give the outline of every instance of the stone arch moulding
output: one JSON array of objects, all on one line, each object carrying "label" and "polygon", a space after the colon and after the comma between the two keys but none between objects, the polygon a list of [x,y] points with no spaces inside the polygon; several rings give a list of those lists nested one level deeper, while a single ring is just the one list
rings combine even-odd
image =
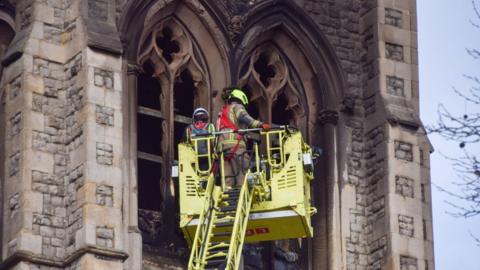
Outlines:
[{"label": "stone arch moulding", "polygon": [[236,46],[235,57],[239,62],[244,63],[246,57],[257,47],[267,41],[274,44],[283,51],[290,46],[298,50],[297,55],[291,54],[287,55],[294,65],[293,56],[299,56],[303,57],[314,76],[313,80],[317,81],[324,90],[320,99],[323,107],[327,106],[332,109],[338,109],[339,103],[342,100],[345,87],[345,76],[335,52],[328,40],[313,20],[297,5],[291,1],[283,0],[268,0],[261,1],[256,5],[246,14],[245,27],[241,38],[241,42]]},{"label": "stone arch moulding", "polygon": [[[315,23],[295,4],[290,1],[261,1],[246,14],[245,28],[240,39],[240,43],[236,45],[235,58],[239,68],[235,73],[239,84],[254,84],[263,91],[256,90],[252,97],[264,103],[268,96],[263,89],[267,90],[269,86],[262,85],[262,80],[256,77],[251,65],[252,60],[265,45],[275,49],[270,52],[278,53],[279,57],[270,57],[269,63],[275,71],[281,73],[278,63],[285,65],[300,98],[299,101],[303,106],[307,120],[304,129],[310,144],[322,147],[325,154],[321,159],[319,169],[316,173],[317,177],[313,184],[314,202],[319,212],[313,218],[315,236],[308,244],[310,251],[301,254],[308,255],[308,269],[335,269],[340,268],[345,257],[342,253],[345,248],[340,224],[341,208],[339,199],[341,195],[341,161],[345,160],[345,152],[339,145],[346,145],[346,131],[344,123],[345,119],[338,114],[345,87],[344,73],[331,45]],[[271,86],[282,82],[281,77],[275,75],[270,78]],[[324,121],[325,114],[332,115],[335,121]]]},{"label": "stone arch moulding", "polygon": [[[15,20],[14,22],[15,11],[14,7],[7,1],[3,2],[5,3],[0,3],[0,61],[2,61],[16,33],[15,28]],[[2,75],[3,65],[0,68],[0,76]],[[0,100],[2,94],[0,92]],[[0,78],[0,84],[2,83]]]},{"label": "stone arch moulding", "polygon": [[[129,195],[126,204],[128,216],[129,233],[139,235],[138,227],[142,221],[138,219],[139,205],[138,197],[143,195],[137,193],[140,169],[137,140],[141,135],[137,129],[140,125],[138,116],[140,112],[138,102],[142,90],[138,82],[144,79],[154,81],[157,85],[158,111],[154,112],[162,122],[159,126],[162,135],[159,159],[163,163],[162,177],[166,179],[170,166],[163,164],[172,163],[175,158],[175,135],[180,129],[178,123],[184,123],[188,119],[186,114],[180,115],[174,109],[178,87],[186,80],[182,76],[186,74],[186,78],[194,92],[194,106],[203,106],[212,110],[213,104],[220,103],[221,95],[214,97],[213,91],[219,91],[230,82],[230,74],[226,41],[216,22],[197,0],[160,1],[147,0],[143,1],[129,1],[118,23],[124,45],[124,64],[126,87],[124,96],[125,142],[129,147],[124,151],[128,159],[124,172],[128,177]],[[163,250],[156,264],[169,262],[181,267],[183,259],[164,260],[168,250]],[[160,184],[161,193],[172,194],[172,183]],[[159,231],[166,238],[175,235],[174,231]],[[142,260],[140,253],[137,258],[131,259],[137,265],[130,268],[134,270]],[[137,242],[131,245],[130,250],[143,244],[137,237]],[[164,226],[177,227],[178,223],[173,218],[171,223]],[[151,252],[144,246],[143,255],[145,260],[147,252]],[[153,70],[146,70],[144,64],[150,65]],[[175,208],[170,197],[170,209]],[[148,224],[151,228],[156,229],[156,224]],[[173,249],[166,242],[167,249]],[[131,254],[139,254],[135,250]]]},{"label": "stone arch moulding", "polygon": [[126,48],[124,56],[127,61],[132,64],[137,64],[137,55],[140,50],[139,46],[142,42],[131,42],[143,39],[151,29],[161,21],[168,17],[172,17],[184,27],[188,32],[191,38],[198,47],[203,59],[208,59],[205,66],[210,74],[215,74],[215,78],[211,78],[211,89],[220,90],[226,85],[230,83],[230,69],[228,63],[229,54],[228,41],[224,33],[215,16],[208,10],[204,7],[200,0],[144,0],[142,1],[129,1],[118,23],[122,39]]}]

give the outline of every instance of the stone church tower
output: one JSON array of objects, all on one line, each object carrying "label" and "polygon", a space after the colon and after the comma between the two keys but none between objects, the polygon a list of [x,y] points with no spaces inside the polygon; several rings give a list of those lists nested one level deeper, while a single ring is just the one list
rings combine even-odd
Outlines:
[{"label": "stone church tower", "polygon": [[[216,116],[222,104],[222,88],[234,84],[244,88],[251,98],[250,113],[267,122],[296,125],[310,144],[319,146],[324,150],[312,186],[317,213],[313,218],[315,237],[310,239],[283,241],[283,251],[297,254],[299,259],[284,263],[296,264],[299,269],[340,269],[434,270],[429,163],[429,154],[432,150],[419,117],[416,5],[414,0],[0,0],[0,207],[0,269],[106,269],[125,270],[183,269],[189,251],[178,229],[177,183],[169,179],[170,169],[176,158],[176,144],[195,107],[204,106]],[[278,243],[263,243],[246,247],[245,268],[254,261],[257,268],[272,269],[272,260],[278,260]]]}]

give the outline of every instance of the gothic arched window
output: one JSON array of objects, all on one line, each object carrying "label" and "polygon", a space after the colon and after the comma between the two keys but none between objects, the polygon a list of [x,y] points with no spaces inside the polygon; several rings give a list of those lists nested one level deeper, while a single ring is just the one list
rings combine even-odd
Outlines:
[{"label": "gothic arched window", "polygon": [[251,54],[246,63],[240,79],[240,84],[250,96],[251,105],[249,109],[253,116],[258,117],[267,122],[284,125],[285,124],[294,125],[301,129],[305,128],[306,114],[305,108],[306,104],[303,95],[302,85],[298,85],[295,72],[289,65],[286,58],[272,45],[265,45],[259,47]]},{"label": "gothic arched window", "polygon": [[175,196],[177,192],[175,183],[170,180],[170,168],[177,156],[176,146],[182,137],[185,129],[191,122],[191,115],[195,107],[201,106],[209,108],[210,104],[209,88],[205,68],[197,57],[198,53],[196,46],[186,30],[180,23],[173,19],[167,19],[154,27],[152,32],[143,40],[139,57],[139,63],[143,69],[137,80],[137,149],[139,225],[142,232],[144,243],[150,246],[161,248],[170,245],[183,246],[182,238],[175,234],[175,230],[178,226],[178,211]]}]

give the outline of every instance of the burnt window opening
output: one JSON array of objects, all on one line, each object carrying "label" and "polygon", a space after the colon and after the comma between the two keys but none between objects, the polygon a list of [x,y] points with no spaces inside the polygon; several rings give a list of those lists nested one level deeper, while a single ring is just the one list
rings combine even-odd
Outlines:
[{"label": "burnt window opening", "polygon": [[188,117],[191,117],[194,109],[196,86],[195,88],[194,82],[190,73],[188,70],[183,70],[180,75],[176,78],[174,86],[174,113],[177,114]]},{"label": "burnt window opening", "polygon": [[145,114],[139,113],[137,115],[137,122],[138,130],[137,134],[138,151],[160,156],[161,154],[161,141],[163,136],[162,132],[161,127],[163,120],[160,118]]},{"label": "burnt window opening", "polygon": [[[184,137],[184,133],[186,128],[191,122],[191,117],[193,113],[195,104],[195,93],[197,90],[195,86],[191,75],[189,71],[185,69],[180,74],[176,79],[174,86],[174,113],[175,117],[174,126],[174,135],[173,137],[175,146],[181,141]],[[178,160],[178,149],[175,147],[174,156],[174,160]]]},{"label": "burnt window opening", "polygon": [[281,93],[277,98],[275,102],[272,107],[272,123],[280,125],[292,125],[295,123],[294,120],[294,116],[293,111],[287,108],[288,106],[288,99],[285,93]]},{"label": "burnt window opening", "polygon": [[137,99],[138,103],[137,120],[137,153],[138,157],[137,161],[138,167],[138,204],[140,209],[144,209],[156,211],[160,211],[162,206],[160,183],[162,176],[162,168],[163,164],[161,144],[163,138],[162,123],[164,120],[160,110],[161,106],[160,96],[161,88],[158,80],[153,75],[153,69],[151,63],[148,62],[143,65],[144,73],[140,74],[137,80]]},{"label": "burnt window opening", "polygon": [[143,209],[157,211],[161,210],[163,200],[160,186],[161,174],[162,173],[161,168],[158,163],[151,161],[139,158],[138,161],[138,180],[139,178],[138,187],[139,199],[138,208]]},{"label": "burnt window opening", "polygon": [[139,93],[137,99],[138,97],[138,105],[140,106],[147,107],[152,109],[161,110],[160,101],[161,88],[157,78],[153,77],[153,68],[151,63],[147,62],[142,66],[145,72],[139,75],[137,80],[138,84]]},{"label": "burnt window opening", "polygon": [[270,84],[269,79],[274,77],[276,73],[274,67],[268,63],[269,59],[266,53],[262,53],[254,64],[254,68],[260,76],[260,79],[264,87],[268,87]]},{"label": "burnt window opening", "polygon": [[173,60],[173,55],[174,53],[178,53],[180,50],[179,42],[172,40],[173,35],[173,31],[170,28],[166,27],[162,30],[162,36],[160,36],[156,39],[156,43],[158,47],[162,49],[162,55],[165,60],[170,64]]}]

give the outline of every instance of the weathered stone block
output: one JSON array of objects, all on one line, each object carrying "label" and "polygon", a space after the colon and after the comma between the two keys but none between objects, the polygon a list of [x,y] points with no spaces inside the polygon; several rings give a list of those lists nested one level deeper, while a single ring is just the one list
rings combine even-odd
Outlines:
[{"label": "weathered stone block", "polygon": [[418,262],[417,258],[406,256],[401,255],[400,258],[400,270],[417,270],[418,268]]},{"label": "weathered stone block", "polygon": [[10,156],[9,159],[8,167],[9,169],[9,176],[11,177],[15,175],[19,172],[20,168],[20,164],[21,154],[20,152],[16,152],[16,153]]},{"label": "weathered stone block", "polygon": [[400,159],[408,161],[413,161],[413,146],[411,143],[395,140],[394,145],[395,143],[395,157],[398,159]]},{"label": "weathered stone block", "polygon": [[100,205],[108,206],[109,207],[113,206],[113,188],[112,186],[104,185],[98,185],[96,189],[96,203]]},{"label": "weathered stone block", "polygon": [[20,195],[19,193],[15,193],[15,194],[9,197],[8,203],[10,214],[10,218],[12,218],[17,214],[20,207]]},{"label": "weathered stone block", "polygon": [[414,180],[405,176],[397,175],[395,177],[395,192],[401,196],[413,198],[414,196]]},{"label": "weathered stone block", "polygon": [[96,229],[96,244],[100,246],[108,247],[109,248],[113,248],[114,246],[114,230],[115,229],[104,226],[97,226]]},{"label": "weathered stone block", "polygon": [[20,30],[22,30],[28,27],[32,22],[33,8],[31,3],[30,3],[19,12],[20,22]]},{"label": "weathered stone block", "polygon": [[97,142],[96,147],[96,159],[98,164],[107,165],[112,165],[113,163],[113,146],[110,144],[103,143]]},{"label": "weathered stone block", "polygon": [[14,99],[20,94],[22,86],[21,76],[18,76],[12,80],[9,85],[9,99],[12,100]]},{"label": "weathered stone block", "polygon": [[96,105],[96,122],[99,124],[101,124],[109,126],[113,126],[114,124],[114,109],[109,107],[104,106]]},{"label": "weathered stone block", "polygon": [[391,8],[385,8],[385,23],[389,25],[392,25],[398,27],[402,27],[402,11],[400,10],[395,9]]},{"label": "weathered stone block", "polygon": [[387,74],[386,81],[386,85],[387,93],[398,96],[403,96],[405,95],[404,90],[405,92],[404,88],[405,86],[404,79],[394,76],[388,76]]},{"label": "weathered stone block", "polygon": [[88,14],[89,18],[102,21],[107,21],[108,17],[108,1],[106,0],[89,0],[88,3]]},{"label": "weathered stone block", "polygon": [[385,45],[385,55],[387,59],[391,59],[397,61],[404,61],[404,47],[401,45],[387,42]]},{"label": "weathered stone block", "polygon": [[102,87],[104,87],[108,89],[113,89],[114,85],[114,76],[113,71],[101,69],[99,68],[94,68],[94,82],[95,86]]},{"label": "weathered stone block", "polygon": [[399,233],[401,235],[403,235],[409,237],[413,237],[414,235],[414,218],[409,216],[403,215],[398,215]]}]

